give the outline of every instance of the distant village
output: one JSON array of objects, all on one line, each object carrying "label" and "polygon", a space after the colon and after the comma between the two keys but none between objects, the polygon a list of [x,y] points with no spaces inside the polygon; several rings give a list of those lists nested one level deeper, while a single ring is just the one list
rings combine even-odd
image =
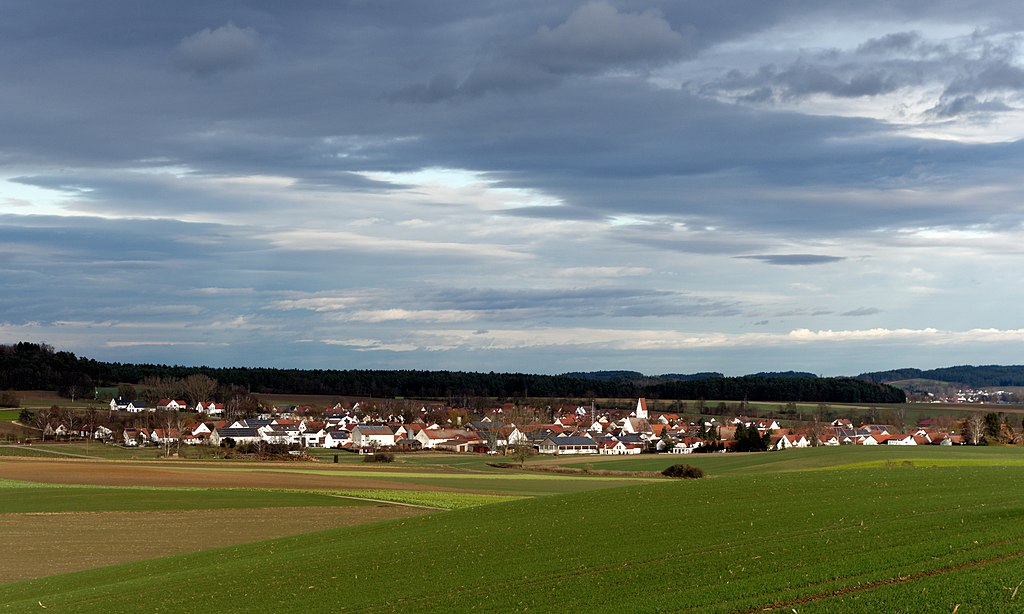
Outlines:
[{"label": "distant village", "polygon": [[[544,422],[528,417],[511,404],[495,407],[475,417],[462,410],[446,412],[447,419],[437,420],[438,408],[422,407],[412,420],[400,415],[385,415],[356,403],[346,408],[341,405],[325,408],[280,405],[265,409],[256,417],[224,419],[225,404],[209,401],[192,405],[178,399],[162,399],[154,406],[115,397],[110,403],[110,415],[123,414],[122,424],[155,421],[131,420],[128,416],[152,414],[159,426],[126,426],[119,429],[104,425],[83,424],[77,427],[59,423],[43,434],[59,438],[88,438],[127,447],[162,446],[209,446],[225,448],[271,446],[284,447],[296,455],[309,448],[337,449],[368,455],[383,450],[398,452],[430,450],[458,453],[506,454],[514,450],[543,455],[632,455],[644,453],[686,454],[737,450],[737,433],[756,432],[768,450],[847,445],[959,445],[971,442],[947,427],[943,429],[926,420],[907,432],[885,424],[855,424],[841,417],[826,423],[802,423],[797,427],[782,427],[776,419],[757,419],[742,415],[706,417],[688,420],[676,413],[648,410],[647,399],[639,398],[632,410],[598,412],[592,407],[580,406],[552,413],[553,420]],[[168,416],[163,423],[155,416]]]}]

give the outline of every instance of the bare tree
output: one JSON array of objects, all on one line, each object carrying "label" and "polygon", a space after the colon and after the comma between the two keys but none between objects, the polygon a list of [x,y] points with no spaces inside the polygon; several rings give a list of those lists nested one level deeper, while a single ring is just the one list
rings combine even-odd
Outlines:
[{"label": "bare tree", "polygon": [[32,420],[33,426],[42,432],[44,442],[48,434],[53,434],[54,423],[57,417],[58,406],[53,406],[47,409],[42,409],[34,413]]},{"label": "bare tree", "polygon": [[824,432],[823,420],[827,412],[827,405],[823,404],[819,404],[815,411],[811,414],[810,435],[810,446],[817,447],[822,444],[821,439]]},{"label": "bare tree", "polygon": [[155,405],[159,399],[178,397],[181,389],[179,380],[168,377],[149,376],[140,380],[140,386],[143,390],[140,394],[147,402]]},{"label": "bare tree", "polygon": [[985,423],[984,415],[979,412],[973,412],[962,422],[961,426],[963,438],[971,445],[978,445],[981,441],[984,435]]},{"label": "bare tree", "polygon": [[256,415],[262,408],[258,398],[254,395],[243,392],[239,392],[228,400],[225,406],[225,418],[230,419],[237,419]]},{"label": "bare tree", "polygon": [[180,381],[180,388],[190,404],[194,404],[200,401],[209,401],[218,388],[217,381],[203,374],[194,374],[186,377]]},{"label": "bare tree", "polygon": [[164,455],[169,457],[173,447],[175,453],[180,453],[181,433],[183,426],[183,422],[180,415],[177,411],[169,410],[163,413],[161,423],[164,431],[163,435]]},{"label": "bare tree", "polygon": [[67,430],[67,436],[69,440],[76,435],[78,427],[80,426],[82,422],[81,415],[71,408],[63,408],[60,413],[59,417],[59,421],[64,425]]}]

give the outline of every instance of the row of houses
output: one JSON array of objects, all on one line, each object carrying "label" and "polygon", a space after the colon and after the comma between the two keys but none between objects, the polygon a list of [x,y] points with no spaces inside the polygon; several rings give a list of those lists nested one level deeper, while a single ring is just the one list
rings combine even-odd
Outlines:
[{"label": "row of houses", "polygon": [[177,399],[160,399],[155,406],[149,406],[145,400],[129,400],[118,397],[110,400],[110,410],[116,412],[137,413],[163,411],[192,411],[214,417],[223,416],[225,408],[224,404],[211,401],[200,401],[191,407],[186,401]]}]

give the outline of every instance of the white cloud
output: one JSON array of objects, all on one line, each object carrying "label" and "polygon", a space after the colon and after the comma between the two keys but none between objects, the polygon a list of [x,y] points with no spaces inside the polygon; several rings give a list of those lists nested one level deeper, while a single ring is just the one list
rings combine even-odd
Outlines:
[{"label": "white cloud", "polygon": [[476,315],[469,312],[454,310],[412,310],[396,308],[391,309],[371,310],[359,310],[346,315],[343,319],[347,320],[372,323],[401,321],[414,322],[434,322],[438,323],[467,321],[475,319]]},{"label": "white cloud", "polygon": [[[952,331],[933,328],[911,329],[810,330],[802,329],[773,333],[702,333],[675,331],[578,328],[535,328],[524,330],[506,329],[417,331],[408,335],[409,343],[399,344],[403,351],[488,350],[515,350],[559,347],[596,348],[623,351],[672,351],[723,348],[766,348],[797,345],[850,345],[880,343],[891,344],[962,345],[1018,342],[1024,339],[1024,329],[974,329],[963,331]],[[334,341],[330,343],[380,349],[396,344],[382,339],[360,339],[354,342]]]}]

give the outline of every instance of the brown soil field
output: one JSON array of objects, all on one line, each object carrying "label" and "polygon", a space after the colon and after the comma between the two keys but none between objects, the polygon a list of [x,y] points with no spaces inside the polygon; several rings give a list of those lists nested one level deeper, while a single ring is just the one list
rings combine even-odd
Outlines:
[{"label": "brown soil field", "polygon": [[0,533],[5,539],[4,555],[0,557],[0,583],[45,576],[186,552],[190,552],[370,522],[423,514],[426,510],[404,507],[381,505],[344,507],[282,507],[276,508],[173,511],[0,514]]},{"label": "brown soil field", "polygon": [[[166,461],[166,465],[159,466],[149,463],[126,461],[100,461],[73,459],[54,459],[0,457],[0,478],[48,483],[129,486],[152,486],[218,488],[347,489],[351,488],[450,491],[457,490],[388,480],[384,478],[375,478],[369,470],[366,478],[358,477],[268,472],[235,464],[230,466],[211,463],[190,463],[173,466],[178,461]],[[291,464],[262,465],[265,468],[293,469],[320,468]]]}]

